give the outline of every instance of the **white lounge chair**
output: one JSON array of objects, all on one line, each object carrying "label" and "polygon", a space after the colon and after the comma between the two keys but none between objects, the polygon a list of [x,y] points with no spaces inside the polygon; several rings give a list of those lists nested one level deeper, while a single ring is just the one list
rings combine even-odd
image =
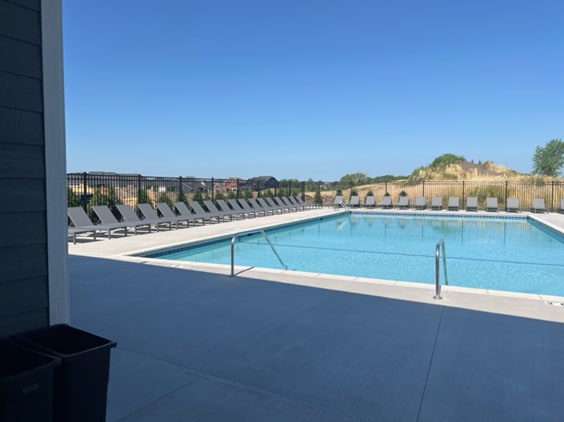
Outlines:
[{"label": "white lounge chair", "polygon": [[443,204],[443,198],[439,196],[433,196],[431,202],[431,209],[434,210],[442,210]]},{"label": "white lounge chair", "polygon": [[408,196],[400,196],[396,205],[398,208],[403,209],[407,209],[409,206],[409,200]]},{"label": "white lounge chair", "polygon": [[177,222],[163,217],[159,217],[157,211],[148,203],[142,203],[138,204],[138,208],[145,220],[151,221],[158,226],[163,225],[167,225],[170,231],[172,229],[172,224],[174,223],[177,229]]},{"label": "white lounge chair", "polygon": [[534,212],[546,212],[546,210],[544,198],[533,198],[532,203],[531,211]]},{"label": "white lounge chair", "polygon": [[372,195],[367,195],[365,199],[364,207],[375,207],[376,205],[375,201],[375,197]]},{"label": "white lounge chair", "polygon": [[560,205],[557,211],[560,213],[564,213],[564,199],[561,199],[560,201]]},{"label": "white lounge chair", "polygon": [[478,209],[478,198],[476,197],[468,197],[466,201],[466,211],[477,211]]},{"label": "white lounge chair", "polygon": [[352,207],[359,207],[360,205],[360,199],[358,195],[352,195],[350,198],[349,202],[349,206]]},{"label": "white lounge chair", "polygon": [[519,212],[520,210],[519,199],[517,198],[507,198],[507,209],[505,209],[509,212]]},{"label": "white lounge chair", "polygon": [[95,240],[96,238],[97,232],[106,232],[109,239],[111,239],[112,230],[123,230],[127,231],[127,227],[120,223],[118,224],[94,224],[90,219],[85,211],[82,207],[79,206],[75,207],[67,207],[67,215],[71,221],[71,225],[68,229],[68,235],[72,237],[74,243],[76,243],[76,234],[92,233]]},{"label": "white lounge chair", "polygon": [[414,206],[416,210],[422,210],[426,209],[426,198],[423,196],[416,196]]},{"label": "white lounge chair", "polygon": [[450,196],[448,202],[447,206],[447,210],[452,211],[458,211],[460,202],[458,196]]},{"label": "white lounge chair", "polygon": [[384,195],[382,198],[381,208],[392,208],[392,199],[390,195]]},{"label": "white lounge chair", "polygon": [[334,200],[333,204],[335,208],[344,207],[345,207],[344,201],[343,199],[343,195],[337,195]]},{"label": "white lounge chair", "polygon": [[498,201],[497,197],[487,197],[486,200],[485,210],[491,212],[497,212],[498,210]]}]

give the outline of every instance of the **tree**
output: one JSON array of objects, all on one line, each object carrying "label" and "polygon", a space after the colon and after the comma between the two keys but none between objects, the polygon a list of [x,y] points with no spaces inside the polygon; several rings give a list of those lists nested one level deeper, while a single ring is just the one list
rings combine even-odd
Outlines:
[{"label": "tree", "polygon": [[545,176],[556,177],[560,174],[560,170],[564,165],[564,142],[560,139],[552,139],[543,147],[537,146],[533,159],[533,173]]}]

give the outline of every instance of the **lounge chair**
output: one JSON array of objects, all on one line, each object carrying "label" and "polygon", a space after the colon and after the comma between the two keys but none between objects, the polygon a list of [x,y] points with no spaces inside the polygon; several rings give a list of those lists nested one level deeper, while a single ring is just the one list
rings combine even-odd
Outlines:
[{"label": "lounge chair", "polygon": [[92,233],[95,240],[96,238],[97,232],[106,232],[109,239],[111,239],[112,230],[125,230],[127,233],[127,227],[120,223],[116,224],[94,224],[90,219],[85,211],[82,207],[79,206],[75,207],[67,207],[67,214],[72,224],[68,229],[68,235],[73,237],[73,243],[76,243],[76,234]]},{"label": "lounge chair", "polygon": [[476,197],[468,197],[466,201],[466,211],[477,211],[478,209],[478,198]]},{"label": "lounge chair", "polygon": [[416,210],[422,210],[426,209],[426,198],[423,196],[416,196],[415,201],[415,205],[414,205]]},{"label": "lounge chair", "polygon": [[232,218],[240,219],[245,218],[245,212],[239,207],[238,211],[237,209],[232,208],[222,199],[217,199],[216,201],[218,206],[221,207],[221,211],[225,212],[229,212],[231,214]]},{"label": "lounge chair", "polygon": [[459,197],[457,196],[450,196],[448,201],[447,208],[448,211],[458,211],[459,209],[459,202],[460,204]]},{"label": "lounge chair", "polygon": [[360,199],[358,195],[352,195],[350,198],[349,202],[349,206],[352,207],[359,207],[360,205]]},{"label": "lounge chair", "polygon": [[564,213],[564,199],[561,199],[560,201],[560,205],[557,211],[560,213]]},{"label": "lounge chair", "polygon": [[345,204],[343,199],[343,195],[337,195],[334,200],[333,204],[335,208],[344,207],[345,207]]},{"label": "lounge chair", "polygon": [[319,206],[315,204],[309,204],[305,202],[302,198],[298,196],[293,196],[294,200],[299,204],[304,206],[305,208],[306,209],[319,208]]},{"label": "lounge chair", "polygon": [[256,211],[252,209],[244,199],[240,199],[238,202],[236,199],[232,198],[233,199],[227,199],[229,204],[235,211],[240,212],[246,217],[255,217],[257,216]]},{"label": "lounge chair", "polygon": [[398,209],[407,209],[409,206],[409,200],[408,196],[400,196],[396,205]]},{"label": "lounge chair", "polygon": [[94,212],[102,224],[106,226],[121,226],[125,228],[125,233],[126,237],[128,233],[127,228],[131,226],[134,230],[134,233],[137,234],[137,228],[146,224],[139,222],[135,222],[119,221],[115,216],[107,205],[97,205],[92,207],[93,212]]},{"label": "lounge chair", "polygon": [[146,220],[153,221],[157,226],[164,225],[168,225],[169,230],[172,230],[172,224],[174,223],[177,229],[177,221],[163,217],[159,217],[157,211],[148,203],[142,203],[138,204],[138,208],[141,213]]},{"label": "lounge chair", "polygon": [[382,198],[381,208],[392,208],[392,199],[390,195],[384,195]]},{"label": "lounge chair", "polygon": [[277,211],[273,209],[265,202],[261,200],[263,199],[261,198],[249,198],[248,201],[254,209],[261,210],[263,211],[266,216],[269,212],[272,215]]},{"label": "lounge chair", "polygon": [[497,212],[498,210],[498,201],[497,197],[487,197],[486,200],[485,210],[491,212]]},{"label": "lounge chair", "polygon": [[294,197],[290,196],[286,197],[282,197],[282,200],[285,201],[295,207],[295,209],[299,211],[303,211],[307,208],[305,204],[301,204],[296,201]]},{"label": "lounge chair", "polygon": [[290,212],[290,208],[286,206],[276,203],[273,198],[267,197],[259,197],[261,198],[257,198],[257,200],[263,207],[266,206],[270,207],[271,209],[275,211],[279,211],[282,213],[286,212],[284,211]]},{"label": "lounge chair", "polygon": [[439,196],[433,196],[431,202],[431,209],[434,210],[442,210],[443,206],[443,198]]},{"label": "lounge chair", "polygon": [[544,198],[533,198],[532,203],[531,211],[534,212],[546,212],[546,210]]},{"label": "lounge chair", "polygon": [[120,213],[124,221],[130,224],[137,224],[138,227],[147,226],[150,233],[153,226],[159,231],[160,227],[159,221],[154,221],[146,219],[142,219],[137,215],[132,207],[128,205],[124,204],[115,205]]},{"label": "lounge chair", "polygon": [[267,215],[267,211],[261,207],[258,203],[252,203],[248,200],[244,199],[239,199],[239,202],[244,209],[248,212],[252,212],[256,215],[254,216],[260,216],[262,213],[262,217],[263,216]]},{"label": "lounge chair", "polygon": [[156,204],[158,212],[159,211],[163,217],[163,218],[174,223],[177,229],[179,224],[185,223],[186,227],[189,227],[190,221],[194,221],[193,215],[177,215],[170,207],[166,202],[160,202]]},{"label": "lounge chair", "polygon": [[372,207],[374,208],[376,206],[375,201],[375,197],[372,195],[367,195],[365,199],[364,207]]},{"label": "lounge chair", "polygon": [[507,206],[506,211],[511,212],[518,212],[520,211],[519,200],[518,198],[507,198]]},{"label": "lounge chair", "polygon": [[195,223],[196,223],[197,220],[201,220],[202,224],[206,224],[205,223],[206,216],[199,216],[192,212],[186,204],[186,203],[182,201],[178,201],[174,203],[174,207],[175,207],[177,212],[180,217],[186,218]]},{"label": "lounge chair", "polygon": [[216,215],[220,218],[224,220],[224,222],[227,217],[231,222],[232,218],[232,213],[229,211],[225,211],[218,209],[212,200],[203,200],[204,204],[211,214]]},{"label": "lounge chair", "polygon": [[288,210],[297,212],[301,207],[293,203],[286,197],[280,197],[276,198],[276,200],[280,205],[284,205]]},{"label": "lounge chair", "polygon": [[188,204],[194,213],[198,218],[202,219],[203,224],[205,225],[205,221],[215,221],[219,223],[221,218],[224,218],[216,213],[214,213],[209,211],[205,211],[199,202],[194,200],[188,200]]}]

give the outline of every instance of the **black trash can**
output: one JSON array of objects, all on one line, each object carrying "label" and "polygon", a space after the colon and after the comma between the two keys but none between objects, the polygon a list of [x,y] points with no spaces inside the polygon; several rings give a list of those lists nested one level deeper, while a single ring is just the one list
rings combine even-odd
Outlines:
[{"label": "black trash can", "polygon": [[53,422],[54,373],[56,366],[60,365],[60,359],[43,354],[4,339],[0,339],[0,421],[7,422],[25,422],[30,421]]},{"label": "black trash can", "polygon": [[54,420],[58,422],[104,422],[106,418],[107,390],[111,348],[117,346],[115,342],[65,324],[59,324],[48,327],[19,334],[14,337],[19,342],[60,359],[61,365],[55,372],[54,403]]}]

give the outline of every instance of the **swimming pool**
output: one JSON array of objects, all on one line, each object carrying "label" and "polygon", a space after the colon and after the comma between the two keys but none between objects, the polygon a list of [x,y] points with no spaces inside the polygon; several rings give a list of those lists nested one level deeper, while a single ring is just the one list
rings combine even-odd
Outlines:
[{"label": "swimming pool", "polygon": [[[534,220],[521,215],[508,217],[495,216],[465,217],[454,215],[445,216],[398,213],[353,213],[341,214],[268,230],[267,236],[288,269],[312,272],[426,283],[433,284],[435,279],[435,247],[440,238],[445,240],[449,285],[519,292],[564,296],[564,235]],[[194,245],[190,245],[143,254],[147,257],[166,259],[215,263],[230,265],[231,241],[231,237]],[[235,261],[238,266],[281,268],[281,264],[262,235],[254,234],[238,238],[235,247]]]}]

